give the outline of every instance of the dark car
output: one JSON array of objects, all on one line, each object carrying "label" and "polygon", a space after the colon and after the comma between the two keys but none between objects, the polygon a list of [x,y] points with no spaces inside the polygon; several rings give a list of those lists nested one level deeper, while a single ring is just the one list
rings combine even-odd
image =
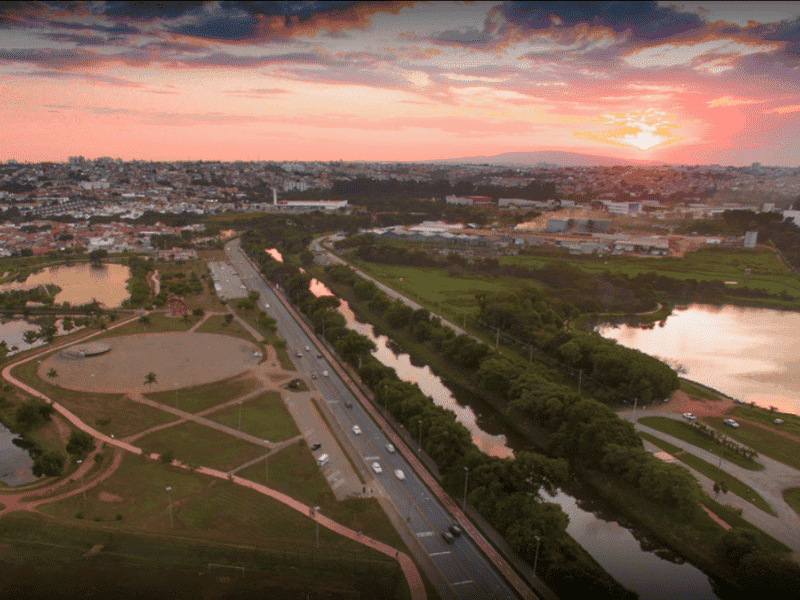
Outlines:
[{"label": "dark car", "polygon": [[344,403],[347,408],[352,408],[352,403],[348,401],[344,401],[346,402]]},{"label": "dark car", "polygon": [[454,536],[459,537],[463,532],[463,530],[460,525],[456,523],[452,523],[449,528],[449,530]]},{"label": "dark car", "polygon": [[454,536],[448,531],[445,531],[441,533],[441,534],[443,538],[447,543],[452,544],[455,540]]},{"label": "dark car", "polygon": [[321,448],[321,443],[315,443],[311,446],[311,450],[314,451],[319,450],[317,449]]}]

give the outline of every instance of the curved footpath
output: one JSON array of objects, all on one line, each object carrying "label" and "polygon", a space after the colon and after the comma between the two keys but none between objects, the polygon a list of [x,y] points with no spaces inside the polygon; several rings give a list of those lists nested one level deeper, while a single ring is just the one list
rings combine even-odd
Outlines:
[{"label": "curved footpath", "polygon": [[[198,467],[196,471],[216,478],[223,479],[254,490],[278,501],[315,521],[328,529],[398,560],[409,586],[413,600],[423,600],[427,598],[420,574],[410,557],[387,545],[367,537],[315,512],[312,508],[266,486],[232,475],[204,467]],[[64,347],[74,344],[76,339],[54,347],[48,347],[42,351],[10,364],[3,368],[2,373],[3,378],[35,397],[43,399],[50,404],[65,418],[76,427],[104,443],[135,454],[143,454],[141,449],[123,441],[105,435],[89,426],[64,407],[40,392],[11,376],[11,370],[19,365]],[[38,494],[43,494],[69,482],[67,478],[51,486],[36,489],[28,493],[23,492],[17,500],[7,506],[0,513],[33,508],[35,505],[56,500],[79,493],[93,486],[112,474],[121,459],[121,454],[117,456],[111,469],[101,477],[84,486],[57,497],[23,505],[18,501],[23,497]],[[80,339],[82,341],[139,319],[140,314],[128,319],[109,327],[104,331],[95,332]],[[79,474],[90,468],[93,461],[86,461],[76,473]],[[189,469],[187,465],[172,461],[173,466]],[[12,496],[0,495],[0,501],[4,501]],[[151,458],[158,459],[158,455],[151,455]]]},{"label": "curved footpath", "polygon": [[[743,510],[743,517],[754,525],[792,548],[795,552],[800,553],[800,516],[783,500],[782,491],[787,488],[800,487],[800,471],[763,455],[759,455],[757,460],[766,467],[761,471],[751,471],[724,459],[721,460],[721,468],[747,485],[763,497],[778,515],[776,518],[731,493],[718,500]],[[625,411],[618,414],[633,423],[637,430],[643,431],[679,447],[711,464],[720,464],[720,456],[710,452],[670,435],[637,422],[640,417],[651,416],[640,412]],[[713,494],[713,481],[692,470],[707,492]],[[682,415],[661,413],[659,415],[683,421]]]}]

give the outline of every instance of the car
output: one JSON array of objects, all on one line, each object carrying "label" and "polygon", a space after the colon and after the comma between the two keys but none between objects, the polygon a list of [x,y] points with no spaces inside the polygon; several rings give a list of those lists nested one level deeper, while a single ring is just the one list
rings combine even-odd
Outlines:
[{"label": "car", "polygon": [[405,476],[404,472],[400,469],[396,469],[395,471],[394,469],[394,473],[397,478],[397,479],[402,481],[405,480]]},{"label": "car", "polygon": [[395,447],[390,443],[385,445],[386,449],[386,450],[391,453],[394,453],[395,451]]},{"label": "car", "polygon": [[321,448],[321,443],[315,443],[310,447],[312,451],[315,451]]},{"label": "car", "polygon": [[444,531],[440,534],[443,538],[448,544],[452,544],[455,540],[454,536],[449,532],[451,531]]},{"label": "car", "polygon": [[373,462],[372,464],[372,468],[375,473],[378,474],[382,473],[382,468],[378,462]]},{"label": "car", "polygon": [[733,428],[737,428],[740,426],[739,425],[735,420],[731,419],[726,419],[722,421],[724,422],[723,423]]},{"label": "car", "polygon": [[310,347],[307,345],[306,344],[305,349],[306,351],[310,351]]},{"label": "car", "polygon": [[312,373],[311,376],[312,379],[317,379],[317,377],[316,373]]},{"label": "car", "polygon": [[303,356],[302,353],[303,352],[297,351],[296,353],[296,357],[301,358]]},{"label": "car", "polygon": [[239,285],[240,289],[246,290],[246,286],[244,285],[240,285],[240,287]]},{"label": "car", "polygon": [[459,524],[454,522],[450,525],[449,529],[452,534],[457,537],[459,537],[463,532],[463,530]]},{"label": "car", "polygon": [[663,404],[664,403],[668,403],[669,401],[669,397],[662,399]]},{"label": "car", "polygon": [[323,370],[323,372],[322,373],[324,377],[328,377],[329,376],[329,372],[327,370]]},{"label": "car", "polygon": [[264,355],[260,352],[254,352],[253,356],[255,357],[259,357],[259,358],[263,356]]},{"label": "car", "polygon": [[352,408],[353,405],[352,404],[350,401],[345,401],[344,403],[347,408]]},{"label": "car", "polygon": [[784,420],[779,418],[775,418],[777,419],[774,419],[774,424],[778,424],[779,425],[784,423]]},{"label": "car", "polygon": [[321,353],[317,353],[316,357],[319,359],[322,359],[323,357]]},{"label": "car", "polygon": [[683,417],[687,419],[688,420],[692,421],[696,420],[696,417],[691,413],[683,413]]},{"label": "car", "polygon": [[354,425],[352,428],[354,434],[359,435],[361,434],[361,430],[359,426],[358,425]]}]

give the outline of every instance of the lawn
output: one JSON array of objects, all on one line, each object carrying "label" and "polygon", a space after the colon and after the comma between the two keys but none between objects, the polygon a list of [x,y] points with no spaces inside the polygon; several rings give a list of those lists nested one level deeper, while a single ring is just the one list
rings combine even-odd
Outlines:
[{"label": "lawn", "polygon": [[249,400],[243,401],[241,407],[234,406],[206,415],[206,418],[233,428],[238,428],[241,421],[241,431],[274,442],[280,442],[300,434],[291,416],[277,392],[267,392]]},{"label": "lawn", "polygon": [[[639,418],[640,423],[678,438],[688,443],[713,453],[741,467],[752,470],[763,470],[764,466],[752,459],[748,459],[733,451],[724,447],[698,432],[687,423],[666,417],[655,416]],[[729,432],[720,429],[724,434]]]},{"label": "lawn", "polygon": [[[800,436],[800,416],[788,413],[775,412],[759,407],[738,405],[727,411],[727,413],[735,418],[745,419],[757,422],[766,425],[767,427],[776,431],[785,431]],[[784,424],[775,424],[774,421],[777,417],[784,420]]]},{"label": "lawn", "polygon": [[784,499],[795,512],[800,516],[800,488],[791,488],[783,491],[783,495]]},{"label": "lawn", "polygon": [[639,436],[673,455],[676,458],[712,480],[716,482],[724,481],[729,492],[733,493],[749,502],[758,508],[772,515],[777,516],[771,506],[759,495],[735,477],[702,459],[675,446],[645,432],[637,432]]},{"label": "lawn", "polygon": [[758,426],[743,421],[739,422],[739,428],[734,429],[724,425],[722,417],[701,417],[702,421],[722,432],[728,437],[753,449],[759,453],[786,464],[796,469],[800,469],[800,444],[782,436],[774,434]]},{"label": "lawn", "polygon": [[[320,512],[341,524],[407,552],[406,547],[376,499],[351,498],[342,502],[337,501],[305,441],[301,439],[297,444],[293,444],[270,457],[268,486],[311,506],[320,506]],[[260,483],[265,483],[266,469],[262,462],[236,473],[239,476]]]},{"label": "lawn", "polygon": [[242,440],[221,431],[192,422],[185,422],[149,434],[137,440],[137,445],[147,453],[172,453],[173,457],[184,463],[194,466],[204,466],[223,471],[227,471],[265,454],[265,447]]},{"label": "lawn", "polygon": [[201,317],[189,315],[183,318],[176,318],[169,315],[169,312],[155,311],[146,315],[144,323],[139,319],[113,330],[95,337],[93,341],[111,337],[143,333],[170,332],[186,331],[199,321]]},{"label": "lawn", "polygon": [[722,395],[696,382],[694,382],[681,378],[679,380],[679,389],[687,394],[687,395],[713,401],[719,401]]},{"label": "lawn", "polygon": [[235,308],[234,312],[245,321],[264,336],[264,341],[276,350],[277,357],[283,369],[289,371],[294,371],[295,367],[288,354],[285,340],[281,338],[274,332],[261,330],[258,326],[257,321],[257,313],[254,311],[248,311]]},{"label": "lawn", "polygon": [[195,413],[244,395],[256,389],[260,384],[255,380],[238,375],[221,381],[170,391],[155,392],[144,395],[150,399],[171,406],[177,406],[180,410]]},{"label": "lawn", "polygon": [[250,342],[257,343],[251,334],[240,324],[234,320],[229,323],[225,322],[225,315],[212,315],[195,331],[201,332],[227,335],[244,339]]}]

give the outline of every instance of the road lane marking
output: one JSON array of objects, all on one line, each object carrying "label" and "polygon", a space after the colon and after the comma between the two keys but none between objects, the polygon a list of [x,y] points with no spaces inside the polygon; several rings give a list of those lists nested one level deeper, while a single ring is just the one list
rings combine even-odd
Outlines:
[{"label": "road lane marking", "polygon": [[426,531],[424,532],[418,532],[416,535],[421,538],[426,537],[430,537],[435,535],[435,532],[431,531]]},{"label": "road lane marking", "polygon": [[473,583],[473,581],[471,580],[467,580],[463,581],[451,583],[452,586],[463,585]]},{"label": "road lane marking", "polygon": [[438,556],[451,554],[451,552],[449,551],[444,551],[440,552],[430,553],[429,556],[433,557]]}]

